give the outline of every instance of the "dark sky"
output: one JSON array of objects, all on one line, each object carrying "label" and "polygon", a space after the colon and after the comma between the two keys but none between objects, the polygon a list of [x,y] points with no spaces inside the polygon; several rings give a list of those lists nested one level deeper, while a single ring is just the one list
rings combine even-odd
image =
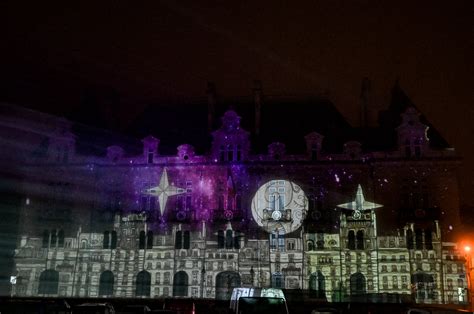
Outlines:
[{"label": "dark sky", "polygon": [[357,124],[361,80],[365,75],[372,80],[372,115],[388,105],[390,89],[398,77],[402,87],[417,106],[464,159],[461,175],[461,185],[465,203],[474,205],[474,96],[473,91],[474,21],[474,1],[335,1],[199,1],[158,0],[145,3],[118,1],[79,1],[73,5],[69,0],[52,4],[42,1],[2,3],[0,19],[5,23],[1,28],[0,69],[0,101],[7,101],[56,114],[67,115],[78,110],[81,94],[89,85],[116,89],[121,97],[115,112],[123,129],[148,103],[162,99],[204,97],[207,81],[215,81],[219,94],[229,98],[249,95],[255,79],[262,80],[265,95],[310,95],[328,92],[335,105],[352,124]]}]

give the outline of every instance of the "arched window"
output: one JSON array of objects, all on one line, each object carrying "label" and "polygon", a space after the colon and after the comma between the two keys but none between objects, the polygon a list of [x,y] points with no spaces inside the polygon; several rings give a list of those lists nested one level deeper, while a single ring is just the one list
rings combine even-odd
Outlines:
[{"label": "arched window", "polygon": [[100,276],[99,291],[99,295],[102,296],[108,296],[113,295],[114,280],[114,276],[112,272],[110,271],[104,271]]},{"label": "arched window", "polygon": [[147,249],[152,249],[153,247],[153,233],[152,231],[148,231],[147,234],[147,238],[146,245]]},{"label": "arched window", "polygon": [[190,231],[186,230],[185,232],[184,230],[183,243],[183,249],[189,249],[190,247]]},{"label": "arched window", "polygon": [[111,244],[110,248],[112,249],[116,249],[117,245],[117,233],[116,231],[112,231],[111,234]]},{"label": "arched window", "polygon": [[232,249],[233,245],[233,234],[232,230],[227,230],[226,233],[226,238],[225,245],[226,249]]},{"label": "arched window", "polygon": [[363,250],[364,248],[364,231],[362,230],[358,230],[356,236],[357,249],[359,250]]},{"label": "arched window", "polygon": [[140,231],[139,236],[139,249],[143,249],[145,248],[145,244],[146,240],[145,231],[141,230],[143,231]]},{"label": "arched window", "polygon": [[425,248],[428,250],[432,250],[433,248],[432,238],[432,234],[431,229],[426,229],[425,232],[424,237],[425,235]]},{"label": "arched window", "polygon": [[58,233],[58,247],[64,247],[64,231],[61,229]]},{"label": "arched window", "polygon": [[216,277],[216,300],[229,300],[232,294],[233,288],[241,286],[241,281],[240,276],[237,272],[229,271],[219,273]]},{"label": "arched window", "polygon": [[307,250],[309,251],[313,251],[314,249],[314,244],[313,240],[308,240],[307,243]]},{"label": "arched window", "polygon": [[359,273],[356,273],[351,275],[350,280],[350,293],[351,295],[364,294],[366,293],[366,280],[363,274]]},{"label": "arched window", "polygon": [[406,233],[406,237],[407,247],[408,249],[412,249],[414,248],[413,241],[413,231],[410,229],[408,229]]},{"label": "arched window", "polygon": [[43,232],[43,236],[42,247],[44,248],[48,248],[49,246],[49,238],[50,234],[48,230],[44,230]]},{"label": "arched window", "polygon": [[175,237],[175,249],[181,249],[182,247],[182,231],[177,231]]},{"label": "arched window", "polygon": [[222,230],[218,230],[218,235],[217,240],[218,244],[218,248],[224,248],[224,241],[225,243],[224,235],[224,231]]},{"label": "arched window", "polygon": [[109,244],[110,240],[109,231],[105,231],[103,237],[103,247],[104,249],[108,249],[109,248]]},{"label": "arched window", "polygon": [[313,296],[319,298],[324,298],[325,296],[325,278],[321,271],[317,271],[316,273],[311,274],[310,279],[309,286],[310,284],[310,290]]},{"label": "arched window", "polygon": [[188,276],[186,272],[184,271],[179,271],[174,275],[173,282],[173,296],[187,296],[188,294]]},{"label": "arched window", "polygon": [[150,273],[144,270],[137,274],[136,285],[136,296],[150,296],[150,291],[151,277]]},{"label": "arched window", "polygon": [[348,234],[348,249],[353,250],[355,249],[355,235],[354,230],[350,230]]},{"label": "arched window", "polygon": [[416,229],[415,232],[415,246],[417,250],[419,250],[423,249],[423,234],[421,229]]},{"label": "arched window", "polygon": [[58,292],[59,274],[57,271],[53,270],[46,270],[41,273],[39,281],[38,294],[57,294]]}]

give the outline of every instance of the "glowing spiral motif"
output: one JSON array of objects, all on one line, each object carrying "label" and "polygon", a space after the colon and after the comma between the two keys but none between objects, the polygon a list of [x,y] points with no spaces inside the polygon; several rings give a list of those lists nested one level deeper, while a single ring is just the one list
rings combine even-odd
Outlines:
[{"label": "glowing spiral motif", "polygon": [[273,232],[277,230],[281,232],[288,233],[292,232],[300,227],[308,211],[308,200],[302,188],[293,182],[285,180],[271,180],[259,187],[252,200],[251,208],[254,221],[261,227],[268,232]]}]

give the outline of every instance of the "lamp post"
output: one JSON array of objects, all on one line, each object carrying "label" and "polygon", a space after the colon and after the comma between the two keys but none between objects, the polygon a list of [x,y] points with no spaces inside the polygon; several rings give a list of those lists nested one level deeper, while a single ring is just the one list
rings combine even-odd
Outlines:
[{"label": "lamp post", "polygon": [[252,265],[250,270],[251,282],[251,287],[255,286],[254,285],[254,277],[255,273]]}]

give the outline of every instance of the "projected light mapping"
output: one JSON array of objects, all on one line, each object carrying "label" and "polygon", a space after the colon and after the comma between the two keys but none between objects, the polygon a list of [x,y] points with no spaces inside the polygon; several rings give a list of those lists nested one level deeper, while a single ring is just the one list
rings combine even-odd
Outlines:
[{"label": "projected light mapping", "polygon": [[283,180],[271,180],[260,186],[252,200],[251,206],[253,219],[263,228],[268,232],[272,232],[276,230],[281,232],[283,228],[284,233],[289,233],[294,231],[300,227],[308,209],[308,200],[304,192],[301,187],[291,181]]}]

